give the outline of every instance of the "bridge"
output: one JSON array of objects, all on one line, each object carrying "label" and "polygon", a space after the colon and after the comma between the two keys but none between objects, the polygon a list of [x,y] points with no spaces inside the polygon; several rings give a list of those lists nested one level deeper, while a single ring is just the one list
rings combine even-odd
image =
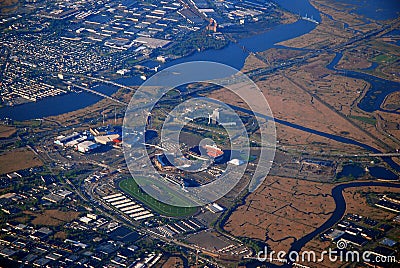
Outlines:
[{"label": "bridge", "polygon": [[[359,36],[353,38],[348,41],[330,48],[318,50],[298,59],[291,60],[265,68],[260,68],[246,73],[250,78],[254,78],[261,75],[266,75],[274,72],[280,70],[286,69],[293,66],[304,62],[311,58],[315,57],[323,53],[331,53],[340,50],[344,47],[368,38],[385,34],[395,28],[400,24],[400,19],[396,19],[393,23],[386,25],[385,27],[368,32],[363,35]],[[89,79],[118,87],[127,89],[132,90],[132,88],[128,86],[117,83],[113,81],[108,80],[89,76],[85,76]],[[122,105],[127,105],[129,104],[115,99],[109,96],[96,91],[79,86],[75,85],[77,87],[81,89],[98,95],[116,102]],[[182,98],[187,95],[191,95],[197,92],[202,91],[207,91],[218,88],[214,85],[203,88],[199,88],[185,93],[180,96]],[[270,65],[267,59],[263,57],[256,53],[253,53],[243,46],[238,45],[244,50],[254,55],[260,60],[264,62],[268,65]],[[230,37],[229,38],[232,42],[237,43],[237,40]],[[143,108],[151,106],[147,104],[148,105],[143,105]]]},{"label": "bridge", "polygon": [[107,84],[108,84],[121,88],[132,90],[132,88],[128,86],[121,84],[117,83],[113,81],[108,80],[94,77],[88,76],[86,76],[86,78],[96,81],[101,82]]},{"label": "bridge", "polygon": [[168,150],[164,148],[163,148],[160,146],[155,145],[146,143],[142,143],[143,145],[155,148],[166,152]]},{"label": "bridge", "polygon": [[368,154],[367,156],[374,157],[400,157],[400,153],[370,153],[372,154]]},{"label": "bridge", "polygon": [[69,81],[64,83],[75,87],[93,94],[95,94],[104,98],[106,98],[112,101],[120,104],[126,106],[128,105],[128,103],[118,100],[112,97],[97,91],[87,88],[84,87],[73,83]]}]

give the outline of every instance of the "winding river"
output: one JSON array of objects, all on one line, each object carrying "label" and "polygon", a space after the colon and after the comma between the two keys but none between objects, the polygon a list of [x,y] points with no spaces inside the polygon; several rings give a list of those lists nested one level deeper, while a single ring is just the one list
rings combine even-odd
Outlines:
[{"label": "winding river", "polygon": [[332,189],[332,196],[334,200],[336,206],[330,218],[318,228],[312,232],[298,240],[293,243],[289,252],[294,251],[299,252],[305,244],[310,241],[319,234],[330,228],[338,222],[339,222],[344,215],[346,210],[346,203],[343,194],[343,190],[356,187],[373,186],[387,187],[400,188],[400,184],[396,183],[383,182],[373,181],[366,182],[352,182],[338,185]]},{"label": "winding river", "polygon": [[[336,69],[335,67],[343,56],[342,53],[336,53],[334,58],[327,66],[327,68],[341,75],[357,79],[361,79],[369,83],[371,87],[369,89],[366,93],[362,100],[359,102],[358,107],[366,112],[373,112],[379,110],[389,112],[382,109],[381,106],[386,97],[393,92],[400,91],[400,83],[376,77],[365,73],[349,70],[344,70]],[[376,67],[376,63],[375,65],[370,67]],[[398,113],[397,111],[393,113]]]},{"label": "winding river", "polygon": [[[290,252],[300,252],[303,247],[310,241],[315,237],[327,230],[333,226],[342,219],[346,211],[346,204],[345,199],[343,195],[343,190],[350,188],[363,187],[368,186],[385,187],[400,188],[400,184],[396,183],[383,182],[375,181],[364,181],[360,182],[351,182],[338,185],[333,188],[331,193],[335,203],[335,208],[330,218],[319,227],[312,232],[301,238],[297,240],[292,244],[290,249],[286,252],[288,257]],[[269,262],[267,267],[279,268],[283,268],[292,267],[292,263],[288,258],[286,263],[282,265],[278,265],[270,263]],[[265,263],[255,261],[250,263],[245,267],[257,267]],[[318,252],[315,253],[318,254]]]},{"label": "winding river", "polygon": [[[31,103],[10,107],[0,108],[0,118],[8,117],[17,120],[26,120],[61,114],[83,108],[99,101],[99,96],[83,92],[81,93],[72,93],[42,100],[35,103]],[[265,33],[252,37],[239,40],[239,44],[254,52],[263,51],[276,46],[277,42],[291,39],[305,34],[314,29],[316,25],[310,22],[301,20],[292,24],[280,25]],[[399,84],[358,72],[337,70],[334,67],[341,58],[340,52],[327,67],[343,75],[368,81],[372,86],[358,106],[368,112],[379,110],[382,102],[389,93],[400,90]],[[336,224],[344,216],[346,205],[342,192],[347,188],[367,186],[382,186],[400,188],[399,184],[384,182],[370,181],[368,182],[352,182],[339,185],[333,188],[332,194],[336,207],[330,218],[318,228],[309,234],[299,239],[292,244],[291,251],[299,251],[317,235]],[[176,64],[195,60],[214,61],[227,64],[238,69],[241,69],[248,54],[235,44],[231,44],[220,50],[208,50],[169,62],[163,68]],[[326,133],[282,120],[274,119],[278,123],[340,142],[359,146],[374,153],[379,153],[380,151],[365,144],[343,137]],[[283,7],[297,14],[312,16],[316,19],[320,20],[319,12],[306,0],[275,0]],[[100,86],[95,89],[109,95],[113,94],[118,88],[107,86]],[[385,162],[389,164],[394,170],[400,170],[400,166],[390,158],[384,158]],[[131,79],[121,79],[117,82],[129,85],[137,84],[137,78]],[[239,107],[232,107],[238,110],[245,111],[247,110]],[[269,264],[270,267],[283,267],[278,265]],[[283,266],[290,267],[289,263]]]}]

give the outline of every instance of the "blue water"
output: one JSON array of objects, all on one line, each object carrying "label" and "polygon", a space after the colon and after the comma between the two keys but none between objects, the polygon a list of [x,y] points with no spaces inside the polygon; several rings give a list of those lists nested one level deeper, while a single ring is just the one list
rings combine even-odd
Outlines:
[{"label": "blue water", "polygon": [[181,58],[167,63],[162,66],[162,69],[178,64],[191,61],[212,61],[225,64],[240,70],[244,65],[245,60],[249,54],[240,47],[245,46],[247,50],[254,52],[264,51],[273,47],[282,47],[280,46],[275,46],[275,44],[285,40],[288,40],[305,34],[314,29],[316,25],[307,21],[300,20],[292,24],[279,25],[264,33],[247,38],[242,39],[238,41],[239,45],[231,43],[223,49],[219,50],[207,50],[200,53],[196,53],[187,57]]},{"label": "blue water", "polygon": [[[304,21],[299,21],[292,24],[280,25],[263,34],[241,40],[239,40],[239,45],[233,43],[220,50],[207,50],[182,58],[164,64],[161,69],[177,64],[192,61],[212,61],[226,64],[237,69],[241,69],[248,54],[239,46],[243,45],[249,50],[254,52],[263,51],[273,47],[275,43],[297,37],[305,34],[314,29],[316,25],[310,22]],[[7,107],[0,109],[0,118],[8,117],[17,120],[25,120],[61,114],[79,109],[93,104],[101,99],[97,96],[92,94],[84,93],[77,94],[72,93],[65,95],[46,99],[33,103],[25,104],[13,107]],[[318,20],[320,19],[318,11],[306,0],[291,1],[287,0],[278,0],[277,2],[290,11],[304,15],[312,16]],[[121,78],[115,81],[129,86],[140,85],[143,81],[136,76],[131,78]],[[118,89],[114,87],[110,87],[104,93],[109,95],[114,93]],[[155,62],[147,62],[150,68],[154,67]]]},{"label": "blue water", "polygon": [[[363,167],[360,166],[356,164],[350,164],[343,166],[343,170],[337,174],[338,178],[349,177],[358,178],[364,176],[366,173]],[[369,167],[369,175],[375,179],[394,180],[398,179],[398,176],[394,173],[386,168],[382,167]]]},{"label": "blue water", "polygon": [[[400,29],[395,29],[384,35],[385,36],[399,37],[400,33]],[[397,45],[400,46],[400,38],[399,40],[391,42],[392,43]]]},{"label": "blue water", "polygon": [[[332,196],[335,202],[335,209],[332,214],[330,218],[323,224],[315,230],[307,235],[296,241],[292,244],[290,251],[294,251],[299,252],[304,245],[311,240],[316,236],[330,228],[336,224],[343,216],[346,210],[346,202],[342,194],[343,190],[350,188],[354,188],[368,186],[374,186],[389,187],[400,188],[400,184],[396,184],[381,182],[353,182],[351,183],[341,184],[333,188],[332,192]],[[285,265],[282,267],[291,267],[286,265]]]},{"label": "blue water", "polygon": [[365,173],[364,169],[360,166],[352,164],[351,164],[343,166],[342,171],[337,174],[338,178],[349,177],[357,178],[363,176]]},{"label": "blue water", "polygon": [[[5,107],[0,109],[0,118],[4,118],[7,117],[16,120],[26,120],[33,119],[62,114],[84,108],[90,105],[94,104],[102,99],[102,97],[84,91],[80,93],[69,93],[53,97],[45,98],[41,100],[11,107]],[[110,95],[116,92],[117,88],[103,85],[93,88],[93,89],[105,94]]]},{"label": "blue water", "polygon": [[[97,96],[86,93],[75,94],[74,93],[41,100],[35,103],[30,103],[12,107],[7,107],[0,109],[0,118],[7,117],[17,120],[25,120],[60,114],[82,108],[93,104],[101,99]],[[277,42],[291,39],[309,32],[316,27],[314,23],[300,20],[292,24],[286,25],[280,25],[263,34],[239,40],[239,44],[244,46],[249,50],[253,52],[263,51],[275,46]],[[208,50],[166,63],[162,68],[189,61],[213,61],[229,65],[237,69],[241,69],[248,54],[238,45],[232,43],[221,50]],[[399,90],[399,84],[381,79],[373,79],[376,81],[371,81],[371,76],[348,71],[344,74],[351,77],[364,79],[371,83],[373,87],[359,105],[360,108],[369,112],[377,110],[387,94],[391,92]],[[380,17],[385,19],[393,17],[397,12],[398,5],[393,3],[399,1],[388,1],[372,0],[366,1],[350,0],[361,7],[355,10],[364,14],[370,16],[377,12]],[[276,2],[284,8],[292,12],[303,16],[306,15],[320,21],[320,16],[318,11],[306,0],[297,1],[287,0],[276,0]],[[129,86],[142,84],[142,80],[136,76],[131,78],[121,78],[116,81]],[[110,95],[116,91],[116,87],[109,87],[104,93]],[[154,67],[155,62],[148,62],[149,67]],[[332,67],[336,64],[334,59],[332,63]],[[376,91],[382,91],[378,95]]]},{"label": "blue water", "polygon": [[398,176],[391,171],[383,167],[370,167],[369,170],[370,175],[374,177],[375,178],[380,179],[391,180],[395,180],[399,178]]},{"label": "blue water", "polygon": [[307,15],[308,17],[312,17],[316,20],[320,22],[321,22],[321,19],[319,11],[312,6],[309,2],[309,1],[279,0],[275,0],[274,2],[278,3],[281,7],[294,13],[303,16]]},{"label": "blue water", "polygon": [[[233,105],[228,105],[234,110],[243,112],[248,114],[257,116],[265,118],[268,120],[273,120],[278,123],[293,128],[306,132],[311,133],[323,137],[342,143],[355,145],[374,153],[382,153],[378,149],[363,143],[344,137],[328,133],[313,129],[300,125],[276,118],[272,118],[263,114],[259,113],[255,113],[248,109],[241,107]],[[400,165],[398,164],[389,157],[381,157],[393,170],[400,170]]]},{"label": "blue water", "polygon": [[241,48],[234,43],[230,43],[227,47],[219,50],[208,50],[193,54],[187,57],[185,57],[168,62],[162,66],[162,69],[178,64],[186,62],[195,61],[212,61],[221,63],[226,64],[237,69],[241,69],[248,54]]},{"label": "blue water", "polygon": [[400,35],[400,29],[395,29],[391,31],[384,35],[384,36],[399,35]]},{"label": "blue water", "polygon": [[[358,107],[364,111],[369,112],[373,112],[382,109],[380,107],[384,100],[386,96],[393,92],[400,91],[400,83],[387,80],[363,73],[347,70],[337,70],[335,67],[342,57],[342,53],[337,53],[335,57],[327,66],[328,69],[335,71],[339,74],[349,77],[360,79],[367,81],[371,86],[368,90],[363,99],[359,102]],[[376,68],[374,65],[369,68]]]},{"label": "blue water", "polygon": [[302,35],[313,30],[316,26],[315,24],[304,20],[300,20],[292,24],[284,25],[279,25],[275,27],[266,33],[239,40],[239,44],[245,46],[249,50],[253,52],[257,52],[264,51],[270,48],[274,47],[275,44],[279,42],[297,37]]},{"label": "blue water", "polygon": [[[367,181],[369,182],[353,182],[342,184],[335,186],[332,190],[332,196],[334,200],[335,204],[335,209],[329,219],[325,222],[319,227],[310,233],[299,239],[294,241],[288,253],[293,252],[300,252],[303,247],[310,241],[316,237],[323,232],[333,227],[336,223],[340,221],[344,215],[346,211],[346,202],[343,195],[343,191],[346,189],[351,188],[365,187],[370,186],[385,187],[400,188],[400,184],[385,182]],[[286,264],[280,265],[272,264],[268,263],[266,267],[281,268],[286,268],[293,267],[291,262],[288,258]],[[255,261],[245,266],[247,267],[258,267],[261,265],[266,265],[266,263]],[[289,257],[289,253],[285,256]]]},{"label": "blue water", "polygon": [[378,20],[385,20],[394,19],[399,16],[400,10],[400,1],[396,0],[336,0],[337,2],[341,2],[347,4],[354,5],[355,7],[351,13],[353,13],[364,16],[371,19]]}]

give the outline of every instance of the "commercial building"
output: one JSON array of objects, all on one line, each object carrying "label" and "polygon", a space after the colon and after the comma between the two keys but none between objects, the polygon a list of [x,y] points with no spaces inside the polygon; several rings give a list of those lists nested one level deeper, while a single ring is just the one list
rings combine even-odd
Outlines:
[{"label": "commercial building", "polygon": [[75,132],[74,133],[68,136],[64,136],[62,135],[57,137],[57,139],[53,142],[58,145],[65,146],[65,144],[69,142],[77,139],[81,137],[81,135],[79,133]]}]

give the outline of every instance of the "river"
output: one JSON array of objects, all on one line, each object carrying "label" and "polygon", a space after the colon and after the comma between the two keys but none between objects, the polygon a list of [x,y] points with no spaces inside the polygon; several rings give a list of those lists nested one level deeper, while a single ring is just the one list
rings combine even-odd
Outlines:
[{"label": "river", "polygon": [[[300,20],[294,23],[279,25],[264,33],[247,38],[242,39],[238,41],[239,45],[232,43],[220,50],[208,50],[196,53],[192,55],[171,61],[161,66],[162,69],[176,64],[193,61],[213,61],[226,64],[237,69],[242,69],[248,53],[239,46],[245,46],[247,50],[254,52],[264,51],[273,47],[282,48],[275,43],[291,39],[305,34],[314,29],[316,25],[308,21]],[[61,114],[77,110],[93,104],[100,100],[100,96],[84,92],[79,93],[71,93],[11,107],[6,107],[0,108],[0,118],[8,117],[17,120],[26,120]],[[400,84],[379,78],[363,73],[352,71],[336,70],[334,67],[342,57],[339,52],[334,59],[327,67],[342,74],[353,78],[362,79],[370,83],[371,87],[358,105],[363,110],[367,112],[381,110],[380,106],[387,95],[392,92],[400,90]],[[276,2],[284,8],[294,13],[307,16],[312,17],[319,21],[321,20],[319,13],[307,0],[296,1],[288,0],[276,0]],[[130,78],[121,78],[116,81],[127,86],[139,85],[141,81],[137,76]],[[105,94],[110,95],[116,92],[117,88],[112,86],[102,85],[95,89]],[[393,12],[389,7],[393,5],[385,4],[383,8],[379,9],[383,18],[393,18]],[[377,0],[373,0],[369,6],[375,8],[378,4]],[[366,7],[359,7],[362,9],[356,9],[357,12],[362,12]],[[372,16],[374,12],[366,12],[367,16]]]},{"label": "river", "polygon": [[368,181],[370,182],[352,182],[344,184],[340,184],[332,189],[332,196],[334,200],[335,204],[335,209],[329,219],[319,227],[317,229],[293,243],[289,252],[294,251],[299,252],[303,248],[305,244],[312,240],[315,237],[321,233],[335,225],[342,218],[345,213],[346,209],[346,203],[343,194],[343,190],[350,188],[358,187],[371,186],[378,186],[387,187],[400,188],[400,184],[390,183],[386,182]]},{"label": "river", "polygon": [[[47,98],[39,101],[10,107],[6,107],[0,108],[0,118],[7,117],[16,120],[26,120],[39,118],[66,113],[89,106],[99,101],[100,97],[96,95],[84,92],[80,93],[70,93],[54,97]],[[263,51],[273,47],[276,42],[287,40],[303,35],[314,29],[316,25],[307,21],[300,20],[292,24],[285,24],[276,26],[264,33],[252,37],[239,40],[239,44],[243,45],[253,52]],[[208,50],[196,53],[192,55],[174,60],[166,63],[161,68],[165,68],[180,63],[192,61],[212,61],[226,64],[238,69],[242,68],[248,53],[236,44],[231,43],[223,49],[217,50]],[[296,1],[294,12],[304,14],[318,18],[318,12],[315,8],[311,6],[307,0]],[[132,78],[121,78],[116,81],[129,86],[138,85],[139,81],[138,77]],[[103,85],[95,88],[103,93],[110,95],[117,91],[117,87]],[[290,10],[290,3],[286,0],[278,0],[277,2],[281,4],[286,8]]]},{"label": "river", "polygon": [[[302,248],[310,241],[315,237],[334,226],[338,222],[342,219],[346,211],[346,202],[343,193],[344,190],[349,188],[362,187],[374,186],[381,187],[387,187],[400,188],[400,184],[396,183],[373,181],[364,181],[360,182],[351,182],[338,185],[333,188],[331,192],[333,198],[335,203],[335,208],[330,218],[326,221],[319,227],[312,232],[301,238],[292,243],[291,248],[286,252],[288,257],[291,252],[301,252]],[[287,257],[287,264],[279,265],[268,263],[267,267],[279,268],[283,268],[292,267],[292,263]],[[263,263],[258,261],[254,261],[245,266],[247,267],[258,267],[266,263]],[[317,254],[319,252],[314,252]]]},{"label": "river", "polygon": [[[393,92],[400,91],[400,83],[383,79],[364,73],[355,71],[347,70],[339,70],[335,68],[338,63],[342,57],[342,53],[337,53],[334,58],[327,66],[327,68],[336,72],[341,75],[353,78],[360,79],[364,80],[370,84],[370,86],[362,100],[358,103],[358,107],[364,111],[369,112],[373,112],[379,110],[384,111],[381,106],[386,97]],[[370,66],[375,68],[377,64]],[[397,111],[393,113],[398,113]]]},{"label": "river", "polygon": [[[61,114],[79,109],[94,104],[100,100],[99,96],[83,92],[81,93],[72,93],[60,96],[45,99],[34,103],[30,103],[12,107],[0,108],[0,118],[8,117],[17,120],[25,120]],[[297,37],[305,34],[314,29],[316,25],[310,22],[300,20],[292,24],[282,25],[277,26],[265,33],[252,37],[239,40],[239,44],[244,46],[252,52],[264,51],[275,46],[275,43]],[[344,189],[353,187],[372,186],[400,187],[399,184],[372,181],[368,182],[353,182],[339,185],[333,188],[332,193],[336,207],[330,218],[321,226],[309,234],[292,243],[291,251],[299,251],[310,241],[317,235],[336,224],[344,215],[346,208],[346,204],[342,193]],[[226,64],[238,69],[241,69],[248,54],[235,44],[231,44],[220,50],[208,50],[166,63],[162,68],[180,63],[199,60],[206,61],[214,61]],[[372,87],[360,103],[360,108],[366,111],[374,111],[380,109],[380,105],[387,94],[395,90],[399,90],[399,84],[393,85],[389,83],[391,81],[382,80],[366,74],[350,71],[343,71],[342,74],[355,78],[363,79],[371,83]],[[320,21],[319,12],[306,0],[277,0],[278,3],[288,10],[303,16],[306,15]],[[284,121],[275,119],[279,123],[298,129],[344,143],[353,144],[376,153],[379,151],[369,146],[350,139],[322,132]],[[113,94],[118,88],[103,85],[95,88],[108,95]],[[132,79],[121,79],[117,81],[129,85],[135,85],[137,82],[137,77]],[[342,56],[339,53],[327,68],[337,71],[334,67]],[[400,170],[400,167],[389,158],[384,159],[394,170]],[[364,10],[364,6],[354,12],[363,12],[372,16],[371,8]],[[382,2],[386,1],[374,0],[372,7],[375,8],[377,1]],[[390,18],[393,13],[388,11],[384,13]],[[268,265],[271,267],[280,267],[282,266]],[[384,89],[382,93],[377,92],[381,89]],[[370,102],[375,99],[378,101]],[[390,88],[386,87],[390,84]]]}]

